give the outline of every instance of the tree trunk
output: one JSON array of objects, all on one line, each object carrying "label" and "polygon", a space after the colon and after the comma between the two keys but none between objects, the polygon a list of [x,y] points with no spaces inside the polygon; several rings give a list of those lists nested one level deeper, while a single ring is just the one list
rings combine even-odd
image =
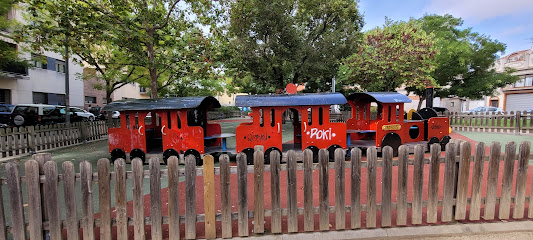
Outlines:
[{"label": "tree trunk", "polygon": [[420,96],[419,103],[418,104],[417,111],[420,111],[422,104],[422,103],[425,99],[425,96]]},{"label": "tree trunk", "polygon": [[158,99],[158,81],[156,69],[150,69],[150,78],[151,98],[154,99]]}]

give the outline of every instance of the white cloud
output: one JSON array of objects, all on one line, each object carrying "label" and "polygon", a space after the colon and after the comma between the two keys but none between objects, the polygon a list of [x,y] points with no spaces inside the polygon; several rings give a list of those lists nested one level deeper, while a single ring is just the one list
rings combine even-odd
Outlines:
[{"label": "white cloud", "polygon": [[[431,0],[431,2],[425,10],[430,13],[444,14],[448,13],[452,15],[476,22],[478,22],[495,17],[505,16],[524,13],[527,12],[533,12],[533,0]],[[528,21],[532,20],[530,17]]]},{"label": "white cloud", "polygon": [[499,35],[503,36],[507,36],[519,34],[525,32],[527,30],[526,26],[518,26],[511,28],[504,31]]}]

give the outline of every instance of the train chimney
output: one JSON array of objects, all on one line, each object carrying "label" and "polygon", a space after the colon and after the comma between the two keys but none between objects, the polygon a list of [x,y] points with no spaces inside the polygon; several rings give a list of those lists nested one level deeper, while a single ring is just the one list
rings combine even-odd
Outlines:
[{"label": "train chimney", "polygon": [[426,90],[425,95],[426,93],[426,108],[433,108],[433,102],[434,88],[432,87],[427,87]]}]

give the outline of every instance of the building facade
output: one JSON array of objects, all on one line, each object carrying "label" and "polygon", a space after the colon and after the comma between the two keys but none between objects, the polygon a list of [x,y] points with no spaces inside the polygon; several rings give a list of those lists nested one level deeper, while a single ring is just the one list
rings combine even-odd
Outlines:
[{"label": "building facade", "polygon": [[[32,55],[29,53],[21,51],[22,46],[8,39],[2,38],[0,40],[9,44],[18,51],[19,57],[30,61],[31,67],[7,66],[0,70],[0,103],[19,104],[35,103],[65,105],[65,72],[66,62],[59,53],[45,52],[41,55]],[[69,98],[71,106],[75,106],[82,107],[84,102],[83,81],[79,77],[83,70],[82,66],[76,64],[69,60]],[[23,20],[20,13],[14,7],[6,17],[9,19]],[[9,34],[5,30],[4,33]]]},{"label": "building facade", "polygon": [[523,111],[533,108],[533,48],[515,52],[496,60],[495,67],[497,71],[502,72],[507,68],[514,68],[516,71],[513,75],[519,76],[519,80],[513,84],[502,89],[498,89],[496,96],[486,97],[485,102],[487,106],[492,106],[499,107],[507,111]]}]

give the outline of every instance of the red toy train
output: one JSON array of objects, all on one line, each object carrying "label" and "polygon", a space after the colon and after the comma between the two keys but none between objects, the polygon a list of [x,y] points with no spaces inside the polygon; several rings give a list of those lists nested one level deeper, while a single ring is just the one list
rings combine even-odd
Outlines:
[{"label": "red toy train", "polygon": [[[404,114],[404,104],[412,101],[400,93],[382,92],[353,93],[347,97],[339,93],[326,93],[283,95],[249,95],[236,97],[236,107],[252,107],[252,122],[242,123],[235,129],[235,133],[221,133],[221,125],[207,121],[207,110],[220,107],[220,103],[213,97],[193,97],[119,101],[108,104],[103,110],[108,111],[120,111],[120,126],[109,128],[109,147],[112,159],[140,157],[144,161],[149,154],[162,154],[165,164],[168,157],[193,154],[197,158],[197,163],[201,165],[201,155],[208,153],[247,153],[250,165],[254,146],[263,144],[266,156],[273,151],[285,152],[291,149],[302,150],[309,148],[315,152],[322,148],[328,148],[332,154],[336,148],[349,149],[355,147],[359,148],[392,146],[395,152],[401,144],[428,144],[439,143],[444,147],[449,141],[449,118],[438,116],[431,106],[431,101],[427,102],[427,107],[413,114],[412,119],[407,120]],[[351,106],[351,118],[346,122],[330,122],[330,109],[332,105],[341,105],[347,103]],[[226,138],[236,137],[236,149],[227,149]],[[288,136],[282,132],[292,126],[292,135]],[[293,124],[283,124],[288,121]]]}]

